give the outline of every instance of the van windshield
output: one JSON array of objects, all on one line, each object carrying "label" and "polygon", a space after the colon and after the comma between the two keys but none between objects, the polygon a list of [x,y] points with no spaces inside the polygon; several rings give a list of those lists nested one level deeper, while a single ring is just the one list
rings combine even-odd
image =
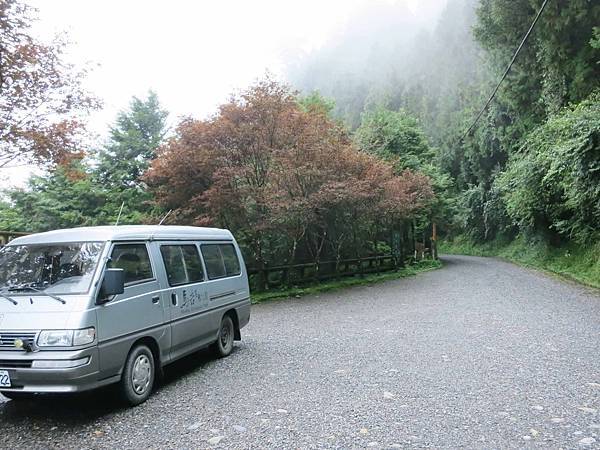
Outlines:
[{"label": "van windshield", "polygon": [[0,249],[0,291],[10,291],[12,295],[37,289],[54,294],[66,294],[85,293],[89,290],[104,244],[100,242],[72,242],[74,243],[9,245]]}]

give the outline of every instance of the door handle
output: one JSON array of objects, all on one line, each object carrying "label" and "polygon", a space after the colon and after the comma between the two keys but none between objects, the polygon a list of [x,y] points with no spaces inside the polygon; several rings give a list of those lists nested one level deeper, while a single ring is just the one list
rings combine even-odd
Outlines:
[{"label": "door handle", "polygon": [[156,296],[152,297],[152,303],[154,304],[158,304],[160,299],[160,297],[159,296]]},{"label": "door handle", "polygon": [[171,293],[171,302],[173,306],[176,306],[177,304],[177,294],[175,293]]}]

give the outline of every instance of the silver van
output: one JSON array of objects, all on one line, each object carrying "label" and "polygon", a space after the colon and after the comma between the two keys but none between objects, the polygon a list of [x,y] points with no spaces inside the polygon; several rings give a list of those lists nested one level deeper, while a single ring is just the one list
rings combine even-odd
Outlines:
[{"label": "silver van", "polygon": [[145,401],[151,393],[156,378],[164,366],[203,347],[212,346],[219,357],[230,355],[235,341],[241,338],[240,331],[250,320],[250,298],[247,273],[238,245],[229,230],[175,226],[115,226],[66,229],[31,235],[15,239],[0,250],[0,393],[11,399],[28,397],[36,393],[62,393],[83,391],[118,382],[123,397],[133,406]]}]

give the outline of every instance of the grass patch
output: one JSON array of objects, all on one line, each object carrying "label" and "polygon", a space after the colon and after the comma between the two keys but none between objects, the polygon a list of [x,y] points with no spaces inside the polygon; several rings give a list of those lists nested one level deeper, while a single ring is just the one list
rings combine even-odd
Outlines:
[{"label": "grass patch", "polygon": [[593,287],[600,288],[600,242],[585,247],[574,243],[570,243],[560,247],[553,247],[541,241],[527,240],[523,237],[519,237],[512,241],[494,241],[482,244],[475,244],[462,235],[450,241],[441,242],[439,247],[440,253],[453,254],[460,254],[476,256],[493,256],[505,258],[524,266],[544,270],[582,283]]},{"label": "grass patch", "polygon": [[354,286],[365,285],[411,276],[420,273],[436,269],[441,267],[440,261],[424,260],[399,270],[377,274],[366,275],[362,277],[358,276],[349,277],[338,280],[309,285],[301,287],[293,287],[288,289],[272,290],[251,295],[253,305],[254,304],[277,299],[309,295],[319,293],[327,292]]}]

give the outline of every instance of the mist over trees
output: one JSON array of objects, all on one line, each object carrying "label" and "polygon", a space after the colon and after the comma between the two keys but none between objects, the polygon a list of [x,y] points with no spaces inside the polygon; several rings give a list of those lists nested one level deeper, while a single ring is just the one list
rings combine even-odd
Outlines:
[{"label": "mist over trees", "polygon": [[[299,87],[309,92],[314,90],[337,103],[333,113],[354,130],[359,143],[365,140],[365,126],[372,127],[375,116],[380,119],[380,137],[389,136],[389,124],[382,124],[394,114],[415,117],[433,149],[431,160],[452,182],[443,184],[447,201],[445,233],[450,236],[463,233],[480,242],[498,239],[511,239],[520,234],[557,245],[574,240],[597,241],[600,227],[597,212],[600,202],[595,186],[599,155],[596,131],[600,65],[599,42],[600,4],[585,0],[549,2],[535,29],[497,95],[473,132],[463,142],[461,138],[503,72],[542,4],[542,0],[449,0],[432,28],[416,31],[397,20],[398,28],[387,28],[374,21],[366,39],[350,25],[348,32],[304,60],[304,65],[290,65],[289,76]],[[344,59],[347,49],[357,50],[350,61]],[[397,152],[410,152],[410,145],[402,144]],[[403,14],[400,6],[389,5],[390,10]],[[363,70],[353,70],[359,60]],[[368,142],[363,147],[367,152],[372,147]]]},{"label": "mist over trees", "polygon": [[[465,231],[477,239],[491,239],[525,233],[532,239],[538,237],[556,244],[574,239],[597,239],[598,219],[586,222],[596,233],[581,234],[568,227],[556,226],[549,215],[538,221],[535,227],[527,227],[515,214],[515,199],[510,191],[502,188],[507,184],[494,182],[504,170],[516,176],[518,163],[545,148],[547,155],[562,161],[551,168],[547,165],[535,168],[543,179],[565,176],[573,162],[570,158],[588,161],[580,166],[579,176],[590,181],[595,175],[599,149],[594,131],[586,125],[576,126],[574,119],[569,126],[562,128],[562,136],[552,137],[554,127],[575,114],[583,118],[594,114],[597,97],[592,93],[600,87],[600,54],[593,44],[594,27],[600,20],[600,4],[584,1],[558,1],[549,3],[530,39],[499,92],[494,102],[473,134],[460,145],[454,145],[448,158],[454,168],[452,173],[464,194],[462,198],[465,211],[462,217]],[[509,42],[518,43],[531,22],[523,17],[533,18],[542,2],[514,2],[482,0],[477,10],[478,21],[473,33],[486,51],[486,60],[493,74],[498,76],[513,54]],[[550,203],[546,203],[547,193],[543,183],[528,183],[531,191],[520,199],[524,204],[532,195],[546,209],[550,204],[567,206],[572,202],[564,187]],[[573,221],[580,217],[589,217],[583,209],[566,207],[563,211],[563,221]],[[589,98],[592,104],[570,112],[563,109]],[[543,146],[531,145],[532,141],[540,144],[542,135],[547,139]],[[562,147],[568,140],[572,153],[567,152]],[[532,172],[522,173],[521,177],[530,177]],[[514,205],[507,211],[507,202]],[[522,164],[520,170],[528,170]]]},{"label": "mist over trees", "polygon": [[372,15],[362,15],[349,23],[344,33],[317,51],[289,65],[288,76],[293,85],[305,92],[317,91],[335,101],[334,113],[353,130],[360,125],[362,112],[382,105],[393,110],[404,108],[419,118],[428,135],[437,143],[446,135],[445,127],[455,119],[454,114],[468,107],[481,89],[487,75],[481,64],[482,52],[470,31],[475,22],[474,0],[450,0],[440,14],[429,15],[427,26],[416,22],[412,13],[401,3],[382,3],[370,10]]}]

